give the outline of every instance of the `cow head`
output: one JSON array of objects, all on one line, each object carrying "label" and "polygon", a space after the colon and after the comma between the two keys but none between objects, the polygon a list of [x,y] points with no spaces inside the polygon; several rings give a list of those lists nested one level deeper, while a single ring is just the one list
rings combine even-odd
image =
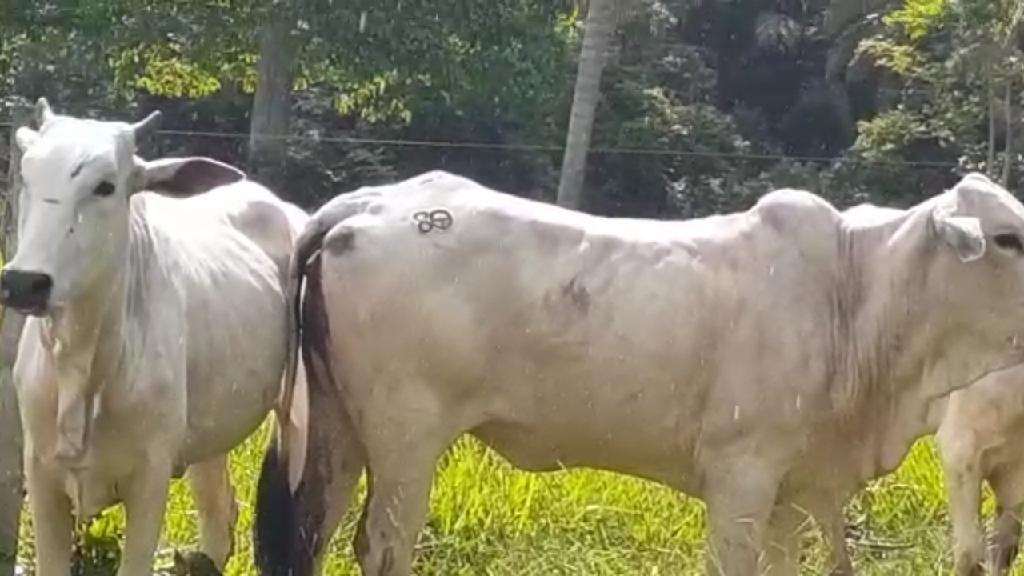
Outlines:
[{"label": "cow head", "polygon": [[18,128],[15,141],[23,153],[21,164],[22,181],[18,221],[19,249],[0,274],[0,303],[32,315],[43,315],[70,302],[88,288],[108,282],[111,271],[125,261],[128,242],[130,195],[144,189],[179,195],[189,195],[244,178],[244,174],[229,166],[205,158],[184,158],[146,162],[136,156],[136,143],[157,129],[161,116],[157,111],[135,124],[81,119],[55,114],[43,97],[36,104],[38,131],[27,127]]},{"label": "cow head", "polygon": [[982,372],[1024,360],[1024,206],[1003,188],[981,174],[969,174],[950,190],[935,198],[928,215],[932,236],[938,240],[939,248],[924,284],[926,293],[915,295],[916,300],[938,304],[933,308],[929,306],[928,329],[944,326],[944,342],[939,346],[946,352],[970,362]]}]

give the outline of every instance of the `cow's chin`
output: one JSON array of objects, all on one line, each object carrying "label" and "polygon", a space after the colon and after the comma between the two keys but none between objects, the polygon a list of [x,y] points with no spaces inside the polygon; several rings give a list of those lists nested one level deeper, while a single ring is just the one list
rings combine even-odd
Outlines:
[{"label": "cow's chin", "polygon": [[28,316],[37,317],[42,317],[48,315],[52,309],[49,298],[28,298],[20,300],[12,300],[6,297],[0,304],[6,309]]},{"label": "cow's chin", "polygon": [[41,302],[37,303],[23,303],[15,306],[8,304],[7,308],[26,316],[40,318],[48,316],[52,309],[46,302]]}]

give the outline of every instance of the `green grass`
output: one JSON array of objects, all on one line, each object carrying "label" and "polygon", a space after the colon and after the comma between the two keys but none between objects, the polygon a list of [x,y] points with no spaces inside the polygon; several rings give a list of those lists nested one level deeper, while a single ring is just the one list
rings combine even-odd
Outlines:
[{"label": "green grass", "polygon": [[[677,575],[701,573],[704,555],[704,507],[700,502],[651,483],[607,473],[581,470],[546,474],[520,473],[475,441],[460,441],[440,462],[431,500],[431,515],[419,545],[417,575]],[[950,574],[949,530],[942,479],[930,441],[919,442],[899,471],[872,484],[847,507],[847,518],[852,527],[851,548],[860,574]],[[236,553],[228,566],[227,575],[254,575],[251,561],[251,505],[265,433],[263,429],[232,455],[232,474],[240,502],[240,520],[236,535]],[[169,566],[171,549],[192,549],[196,543],[196,522],[187,485],[179,480],[174,485],[165,522],[163,546],[157,566]],[[328,575],[358,575],[350,544],[358,511],[354,506],[331,545]],[[89,527],[93,547],[121,534],[123,514],[118,506]],[[824,547],[816,530],[806,533],[807,574],[822,574]],[[27,569],[32,566],[31,526],[25,514],[21,555]],[[986,494],[985,513],[991,515],[991,496]],[[357,496],[361,502],[364,492],[361,486]]]}]

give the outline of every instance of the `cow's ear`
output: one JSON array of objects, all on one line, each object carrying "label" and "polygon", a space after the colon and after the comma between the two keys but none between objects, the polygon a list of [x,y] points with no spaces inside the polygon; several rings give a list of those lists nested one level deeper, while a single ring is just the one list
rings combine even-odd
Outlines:
[{"label": "cow's ear", "polygon": [[189,196],[206,192],[216,187],[246,179],[245,173],[235,167],[212,159],[200,157],[189,157],[187,158],[171,158],[149,161],[135,160],[137,173],[135,191],[147,190],[174,196]]},{"label": "cow's ear", "polygon": [[26,151],[29,148],[38,140],[40,136],[38,132],[26,126],[19,127],[15,134],[15,140],[18,147],[22,152]]},{"label": "cow's ear", "polygon": [[986,242],[979,219],[974,217],[952,215],[956,208],[941,203],[932,210],[932,221],[934,229],[941,240],[955,250],[962,262],[969,262],[980,259],[984,255],[986,248]]}]

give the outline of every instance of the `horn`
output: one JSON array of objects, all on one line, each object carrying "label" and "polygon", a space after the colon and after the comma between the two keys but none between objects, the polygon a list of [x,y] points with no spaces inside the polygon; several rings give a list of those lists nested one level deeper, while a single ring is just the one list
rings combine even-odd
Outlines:
[{"label": "horn", "polygon": [[40,97],[35,104],[34,110],[35,120],[38,128],[41,128],[53,119],[54,114],[46,98],[44,97]]},{"label": "horn", "polygon": [[132,129],[136,142],[155,132],[159,127],[162,121],[162,114],[159,110],[155,110],[142,120],[132,125]]}]

